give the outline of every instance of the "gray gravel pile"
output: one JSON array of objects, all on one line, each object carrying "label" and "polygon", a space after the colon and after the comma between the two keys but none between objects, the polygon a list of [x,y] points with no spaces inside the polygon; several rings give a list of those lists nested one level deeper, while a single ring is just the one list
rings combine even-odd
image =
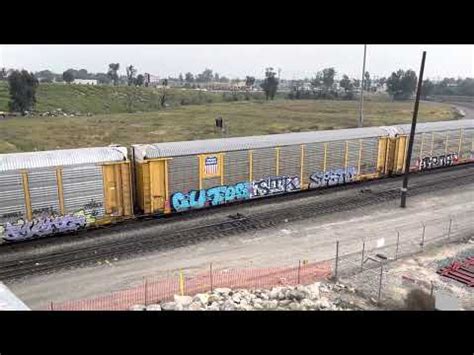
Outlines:
[{"label": "gray gravel pile", "polygon": [[243,310],[247,311],[254,310],[294,310],[298,311],[307,310],[340,310],[349,309],[349,305],[346,306],[340,299],[331,300],[322,293],[346,291],[354,294],[355,290],[338,283],[334,285],[332,284],[323,284],[318,282],[307,286],[300,285],[296,286],[289,286],[275,287],[270,290],[266,289],[257,289],[253,290],[241,289],[233,290],[229,288],[217,288],[212,291],[205,293],[198,294],[193,297],[174,295],[174,302],[168,302],[160,304],[152,304],[147,306],[141,305],[134,305],[129,310],[146,310],[150,311],[155,310],[171,311],[182,310],[203,310],[226,311]]}]

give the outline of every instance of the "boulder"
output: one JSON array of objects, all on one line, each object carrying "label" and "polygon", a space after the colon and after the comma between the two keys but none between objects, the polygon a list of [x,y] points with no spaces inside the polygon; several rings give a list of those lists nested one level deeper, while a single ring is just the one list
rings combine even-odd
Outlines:
[{"label": "boulder", "polygon": [[306,309],[311,309],[315,308],[314,302],[309,299],[305,298],[300,303],[301,306]]},{"label": "boulder", "polygon": [[209,295],[208,299],[208,303],[209,305],[215,302],[218,302],[220,299],[220,297],[214,294],[210,294],[212,295]]},{"label": "boulder", "polygon": [[217,302],[213,302],[208,308],[207,306],[207,310],[215,311],[219,311],[220,309],[219,304]]},{"label": "boulder", "polygon": [[226,311],[235,310],[236,308],[235,304],[232,301],[228,300],[224,302],[224,303],[221,307],[221,309]]},{"label": "boulder", "polygon": [[241,300],[240,294],[236,293],[234,295],[233,293],[232,300],[233,302],[238,304],[242,301]]},{"label": "boulder", "polygon": [[293,302],[290,300],[285,300],[287,299],[283,300],[282,300],[278,302],[279,306],[285,307],[289,305],[289,304]]},{"label": "boulder", "polygon": [[181,304],[183,307],[188,305],[192,303],[193,299],[192,297],[188,296],[184,296],[174,295],[174,302],[177,304]]},{"label": "boulder", "polygon": [[148,311],[161,311],[161,307],[160,304],[152,304],[146,307],[147,312]]},{"label": "boulder", "polygon": [[278,299],[279,293],[280,293],[282,288],[280,287],[275,287],[274,289],[273,287],[269,294],[269,298],[272,299]]},{"label": "boulder", "polygon": [[193,311],[201,310],[203,309],[202,307],[202,303],[200,302],[192,302],[188,307],[187,309]]},{"label": "boulder", "polygon": [[142,311],[146,310],[146,306],[145,305],[137,304],[139,305],[135,305],[131,306],[129,310],[134,311]]},{"label": "boulder", "polygon": [[312,300],[318,299],[320,298],[320,294],[319,283],[315,284],[314,284],[307,286],[306,290],[308,291],[308,298],[310,298]]},{"label": "boulder", "polygon": [[199,302],[204,305],[207,305],[209,301],[209,295],[207,294],[196,294],[193,299],[193,302]]},{"label": "boulder", "polygon": [[231,291],[231,289],[229,288],[216,288],[214,291],[214,293],[224,295],[228,295]]},{"label": "boulder", "polygon": [[269,310],[273,310],[277,308],[279,303],[278,302],[277,300],[267,300],[269,301],[264,301],[262,304],[264,308]]},{"label": "boulder", "polygon": [[299,303],[295,302],[291,302],[293,303],[290,303],[288,307],[289,307],[289,309],[294,311],[299,310],[303,309],[302,308],[302,307]]},{"label": "boulder", "polygon": [[168,303],[164,303],[161,305],[161,309],[164,311],[172,311],[176,310],[176,303],[174,302],[166,302]]}]

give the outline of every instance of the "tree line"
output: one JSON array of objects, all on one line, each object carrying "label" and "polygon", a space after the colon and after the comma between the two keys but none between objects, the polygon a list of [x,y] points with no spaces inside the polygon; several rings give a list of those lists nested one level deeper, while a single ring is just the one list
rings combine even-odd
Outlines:
[{"label": "tree line", "polygon": [[[361,80],[353,79],[344,74],[338,83],[339,89],[337,88],[335,79],[337,72],[333,67],[318,71],[312,79],[294,80],[290,92],[287,97],[291,99],[353,99],[357,90],[360,90]],[[42,77],[41,83],[55,80],[57,75],[48,70],[41,71],[34,74],[25,70],[20,71],[16,70],[7,72],[4,67],[0,72],[0,80],[8,80],[10,95],[9,110],[22,112],[31,110],[36,102],[36,90],[40,83],[37,77]],[[417,76],[413,70],[406,70],[399,69],[388,77],[384,77],[373,80],[368,72],[364,73],[363,89],[370,92],[374,87],[386,85],[386,90],[393,100],[404,100],[411,99],[415,92],[417,84]],[[79,70],[69,69],[62,74],[62,79],[69,83],[76,79],[95,79],[100,82],[118,85],[122,83],[132,86],[140,86],[147,85],[147,80],[143,74],[137,74],[137,69],[132,65],[126,66],[126,76],[119,76],[120,63],[110,63],[107,73],[92,74],[83,69]],[[423,99],[436,95],[474,96],[474,78],[461,79],[445,78],[441,81],[435,82],[428,79],[423,81],[421,95]],[[207,68],[203,72],[195,76],[189,72],[176,78],[168,78],[189,84],[193,83],[220,82],[234,82],[241,79],[230,80]],[[266,100],[273,100],[278,90],[280,80],[271,66],[265,69],[265,78],[259,82],[259,87],[264,91]],[[160,104],[164,106],[166,99],[166,88],[169,79],[162,79],[163,91]],[[249,88],[255,86],[257,80],[251,76],[246,76],[244,85]]]}]

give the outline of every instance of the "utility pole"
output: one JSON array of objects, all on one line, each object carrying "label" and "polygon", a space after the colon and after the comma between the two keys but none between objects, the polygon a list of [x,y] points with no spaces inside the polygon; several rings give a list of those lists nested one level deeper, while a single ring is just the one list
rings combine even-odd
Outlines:
[{"label": "utility pole", "polygon": [[358,126],[359,128],[363,127],[363,99],[364,79],[365,72],[366,56],[366,45],[364,45],[364,50],[363,65],[361,82],[361,86],[360,103],[360,107],[359,111],[360,111]]},{"label": "utility pole", "polygon": [[416,127],[417,118],[421,91],[423,79],[424,66],[425,66],[426,51],[423,51],[422,59],[419,77],[414,109],[413,117],[410,134],[408,151],[406,157],[404,178],[403,182],[403,186],[401,190],[401,207],[404,208],[406,207],[406,198],[408,182],[409,171],[412,152]]}]

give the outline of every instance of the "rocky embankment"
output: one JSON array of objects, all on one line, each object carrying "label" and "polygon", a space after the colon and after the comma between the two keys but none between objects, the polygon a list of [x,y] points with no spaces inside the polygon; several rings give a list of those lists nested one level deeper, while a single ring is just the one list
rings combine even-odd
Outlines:
[{"label": "rocky embankment", "polygon": [[198,294],[193,297],[174,295],[174,302],[167,302],[159,304],[143,305],[133,305],[130,310],[166,311],[187,310],[205,310],[224,311],[243,310],[247,311],[254,310],[293,310],[297,311],[306,310],[341,310],[358,309],[353,302],[344,301],[340,296],[342,294],[355,294],[355,289],[346,286],[339,283],[335,284],[324,284],[319,282],[309,285],[289,286],[275,287],[270,290],[266,289],[259,289],[251,290],[243,289],[217,288],[212,291],[205,293]]}]

